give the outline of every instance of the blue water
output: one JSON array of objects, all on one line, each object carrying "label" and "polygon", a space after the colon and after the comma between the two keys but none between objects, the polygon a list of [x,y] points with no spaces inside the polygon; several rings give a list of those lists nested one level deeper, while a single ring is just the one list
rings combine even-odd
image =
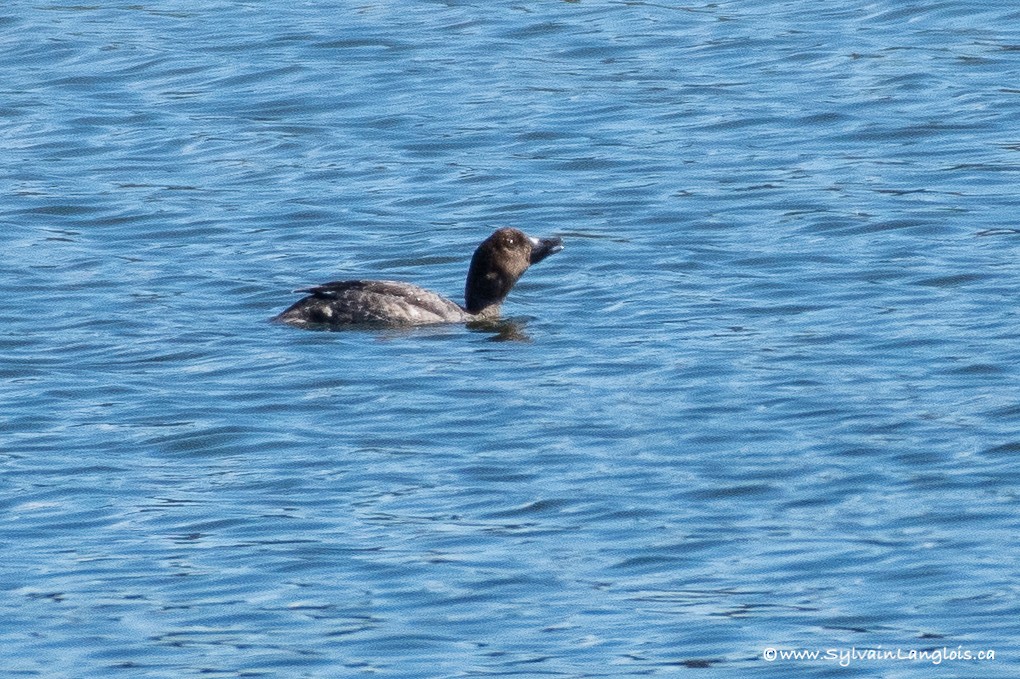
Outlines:
[{"label": "blue water", "polygon": [[[1020,5],[973,0],[719,3],[206,2],[70,5],[13,1],[0,8],[0,602],[0,673],[5,677],[629,677],[697,674],[764,677],[1014,677],[1020,675],[1020,191]],[[505,305],[506,333],[452,326],[407,332],[309,332],[267,323],[303,286],[352,276],[410,280],[458,298],[473,246],[504,224],[563,238],[567,249],[528,271]],[[995,660],[776,660],[764,659],[765,649],[995,651]]]}]

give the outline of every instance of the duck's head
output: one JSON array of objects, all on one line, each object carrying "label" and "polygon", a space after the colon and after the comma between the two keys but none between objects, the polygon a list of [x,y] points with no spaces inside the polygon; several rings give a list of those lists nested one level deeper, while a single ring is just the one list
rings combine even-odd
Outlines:
[{"label": "duck's head", "polygon": [[563,249],[562,239],[558,238],[541,239],[529,236],[516,228],[500,228],[479,245],[472,258],[465,286],[465,308],[469,313],[477,315],[497,315],[501,304],[522,274],[532,265]]}]

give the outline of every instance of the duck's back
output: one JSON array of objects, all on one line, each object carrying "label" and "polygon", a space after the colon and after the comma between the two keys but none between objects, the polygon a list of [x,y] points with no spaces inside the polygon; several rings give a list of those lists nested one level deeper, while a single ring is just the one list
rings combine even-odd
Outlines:
[{"label": "duck's back", "polygon": [[355,280],[326,283],[303,291],[311,293],[281,313],[274,320],[294,325],[344,326],[361,324],[382,325],[420,325],[450,322],[462,322],[470,317],[458,304],[436,293],[404,282]]}]

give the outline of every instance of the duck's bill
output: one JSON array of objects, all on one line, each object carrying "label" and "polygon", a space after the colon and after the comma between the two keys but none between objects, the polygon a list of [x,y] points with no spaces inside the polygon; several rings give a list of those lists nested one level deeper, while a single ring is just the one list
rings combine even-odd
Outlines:
[{"label": "duck's bill", "polygon": [[547,257],[563,249],[562,239],[557,237],[544,239],[529,237],[532,247],[530,258],[530,264],[538,263]]}]

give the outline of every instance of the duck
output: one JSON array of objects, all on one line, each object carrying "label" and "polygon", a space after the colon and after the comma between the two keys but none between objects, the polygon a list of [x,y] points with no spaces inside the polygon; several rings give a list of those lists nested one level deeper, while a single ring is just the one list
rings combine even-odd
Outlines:
[{"label": "duck", "polygon": [[528,268],[564,248],[560,237],[538,238],[530,236],[517,228],[499,228],[479,245],[472,256],[466,279],[463,305],[430,290],[405,282],[389,280],[351,280],[335,281],[295,291],[309,293],[274,317],[273,321],[297,327],[313,329],[334,329],[355,326],[414,326],[452,323],[493,322],[499,319],[503,302],[515,284]]}]

